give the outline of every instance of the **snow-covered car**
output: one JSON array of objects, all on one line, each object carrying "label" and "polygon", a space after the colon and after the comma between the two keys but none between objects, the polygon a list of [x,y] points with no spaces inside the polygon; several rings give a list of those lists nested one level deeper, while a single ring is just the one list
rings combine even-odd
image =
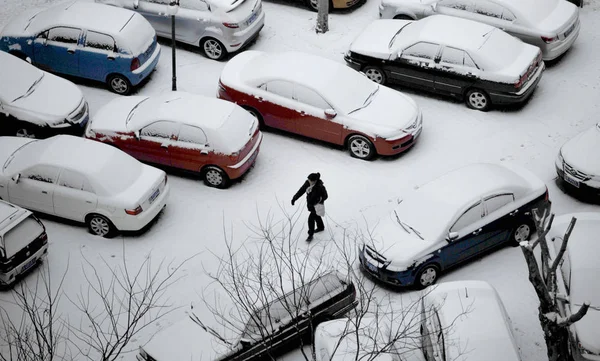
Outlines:
[{"label": "snow-covered car", "polygon": [[[207,58],[217,60],[223,59],[228,53],[239,51],[257,38],[265,23],[265,14],[262,8],[262,0],[179,0],[179,7],[175,14],[176,22],[176,40],[199,47]],[[171,38],[171,20],[169,6],[172,0],[96,0],[96,2],[123,7],[137,12],[145,17],[155,29],[158,36]]]},{"label": "snow-covered car", "polygon": [[182,92],[170,92],[163,95],[122,97],[113,100],[101,108],[90,121],[84,137],[115,146],[139,160],[185,170],[201,174],[206,184],[213,187],[224,188],[230,184],[230,180],[237,179],[246,173],[254,163],[258,155],[262,137],[257,120],[245,110],[237,105],[223,100]]},{"label": "snow-covered car", "polygon": [[413,146],[422,129],[422,112],[415,102],[409,97],[392,89],[373,83],[359,73],[335,61],[300,52],[267,53],[258,51],[247,51],[237,55],[224,66],[219,83],[218,97],[235,102],[257,117],[262,125],[279,129],[341,146],[346,146],[352,156],[361,159],[370,159],[375,155],[394,155],[402,152]]},{"label": "snow-covered car", "polygon": [[346,319],[342,319],[321,323],[315,331],[315,349],[317,361],[349,361],[353,360],[406,361],[475,360],[498,361],[521,361],[520,353],[514,337],[511,320],[497,291],[487,282],[479,281],[457,281],[443,283],[430,287],[421,294],[422,300],[420,307],[415,307],[416,317],[405,311],[397,319],[387,320],[385,315],[381,315],[377,318],[364,317],[361,321],[358,328]]},{"label": "snow-covered car", "polygon": [[165,205],[170,190],[165,172],[141,163],[132,157],[111,146],[82,138],[68,135],[58,135],[42,140],[36,140],[18,137],[0,137],[0,162],[3,166],[0,173],[0,198],[30,210],[44,213],[75,221],[86,223],[92,234],[108,237],[119,231],[136,231],[142,229],[155,218]]},{"label": "snow-covered car", "polygon": [[580,190],[600,195],[600,158],[596,155],[600,154],[600,122],[587,130],[579,134],[565,143],[561,148],[555,161],[555,165],[558,176],[567,183]]},{"label": "snow-covered car", "polygon": [[[301,345],[301,340],[307,341],[311,340],[313,328],[320,322],[340,317],[355,307],[356,290],[354,284],[338,272],[333,271],[318,276],[281,297],[274,300],[255,311],[241,331],[238,338],[229,351],[216,360],[221,361],[266,361],[283,354]],[[206,351],[206,345],[198,342],[207,331],[195,322],[199,318],[191,312],[186,318],[154,335],[150,342],[140,348],[140,352],[137,356],[138,361],[174,361],[199,359]]]},{"label": "snow-covered car", "polygon": [[368,78],[379,84],[393,83],[463,99],[469,108],[485,111],[493,104],[521,103],[528,99],[534,91],[542,77],[545,66],[539,49],[488,25],[470,20],[441,15],[435,15],[417,21],[384,19],[374,21],[354,40],[345,56],[346,63],[354,69],[363,71]]},{"label": "snow-covered car", "polygon": [[400,200],[388,217],[381,219],[369,242],[362,244],[359,259],[363,270],[382,282],[398,286],[415,286],[421,288],[431,285],[437,280],[440,272],[509,243],[516,245],[530,238],[535,233],[531,215],[532,210],[537,208],[541,212],[550,206],[547,188],[543,182],[528,170],[515,165],[484,163],[476,163],[456,169],[423,185]]},{"label": "snow-covered car", "polygon": [[0,73],[0,84],[4,84],[0,89],[0,113],[4,114],[6,118],[0,118],[2,132],[6,135],[13,135],[25,137],[40,137],[62,133],[82,134],[89,117],[88,105],[81,91],[76,85],[69,81],[43,71],[20,59],[7,53],[0,52],[0,65],[2,69]]},{"label": "snow-covered car", "polygon": [[132,11],[90,2],[76,1],[57,5],[47,9],[30,9],[12,18],[0,32],[0,50],[30,61],[39,68],[55,73],[94,80],[106,83],[111,91],[124,95],[129,94],[131,90],[149,76],[156,66],[161,52],[154,29],[142,16]]},{"label": "snow-covered car", "polygon": [[35,265],[42,261],[43,257],[47,254],[48,244],[48,237],[44,226],[40,220],[29,211],[17,206],[4,201],[0,200],[0,287],[4,288],[13,284],[22,276],[32,269]]},{"label": "snow-covered car", "polygon": [[600,252],[600,243],[596,240],[600,232],[600,213],[588,213],[563,214],[555,218],[546,239],[550,240],[549,251],[551,258],[555,259],[560,251],[565,233],[573,217],[577,220],[568,240],[567,246],[560,267],[560,272],[557,272],[557,281],[558,291],[562,296],[557,298],[557,303],[562,317],[568,317],[577,312],[584,302],[590,302],[591,306],[587,313],[582,319],[571,325],[569,329],[571,338],[570,349],[574,360],[600,360],[600,311],[598,307],[600,303],[600,267],[597,257]]},{"label": "snow-covered car", "polygon": [[437,14],[446,15],[468,19],[487,24],[503,30],[525,42],[540,48],[543,54],[543,60],[554,60],[566,52],[576,40],[580,31],[579,10],[577,6],[565,0],[420,0],[380,0],[379,13],[381,18],[392,19],[415,20]]}]

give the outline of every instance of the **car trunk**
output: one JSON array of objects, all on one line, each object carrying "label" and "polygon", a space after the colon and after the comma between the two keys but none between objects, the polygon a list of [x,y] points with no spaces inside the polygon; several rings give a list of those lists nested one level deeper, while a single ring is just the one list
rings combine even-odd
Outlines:
[{"label": "car trunk", "polygon": [[229,0],[225,1],[221,1],[215,5],[224,13],[224,17],[228,23],[235,23],[239,27],[235,29],[236,31],[243,30],[249,27],[257,20],[259,15],[262,10],[262,5],[261,0]]},{"label": "car trunk", "polygon": [[149,59],[150,59],[157,45],[155,30],[145,18],[135,12],[129,20],[120,31],[121,36],[125,39],[127,39],[129,49],[132,53],[133,56],[138,58],[141,66]]},{"label": "car trunk", "polygon": [[236,163],[244,159],[252,150],[259,139],[260,139],[258,121],[244,109],[236,106],[220,128],[221,131],[225,133],[228,143],[227,145],[231,152],[231,153],[236,154],[234,161]]},{"label": "car trunk", "polygon": [[543,31],[553,34],[562,35],[573,25],[574,25],[578,18],[579,10],[576,6],[566,1],[559,1],[557,5],[552,12],[551,12],[537,24],[538,28]]}]

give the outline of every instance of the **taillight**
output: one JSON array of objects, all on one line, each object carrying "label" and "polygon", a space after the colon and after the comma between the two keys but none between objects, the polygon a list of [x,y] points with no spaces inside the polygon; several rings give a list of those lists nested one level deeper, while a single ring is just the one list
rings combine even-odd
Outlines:
[{"label": "taillight", "polygon": [[166,174],[165,174],[163,182],[163,187],[166,186],[168,178]]},{"label": "taillight", "polygon": [[219,79],[218,87],[220,92],[221,92],[225,93],[226,91],[226,90],[224,86],[220,80]]},{"label": "taillight", "polygon": [[140,67],[140,63],[139,58],[136,57],[135,59],[134,57],[131,63],[130,70],[133,71],[139,68]]},{"label": "taillight", "polygon": [[547,201],[549,200],[549,195],[548,188],[546,185],[546,191],[544,196],[544,200]]},{"label": "taillight", "polygon": [[40,237],[40,238],[43,242],[43,244],[46,244],[48,241],[47,233],[45,231]]},{"label": "taillight", "polygon": [[235,29],[235,28],[239,28],[239,25],[236,23],[229,23],[223,22],[225,23],[222,23],[225,27]]},{"label": "taillight", "polygon": [[558,40],[558,36],[551,37],[547,37],[543,36],[541,38],[546,44],[552,43]]},{"label": "taillight", "polygon": [[134,209],[125,209],[125,211],[128,215],[132,215],[134,216],[140,214],[143,210],[141,206],[139,206]]},{"label": "taillight", "polygon": [[525,82],[527,78],[527,74],[522,75],[524,76],[519,77],[521,78],[516,82],[515,81],[514,87],[517,89],[521,87]]}]

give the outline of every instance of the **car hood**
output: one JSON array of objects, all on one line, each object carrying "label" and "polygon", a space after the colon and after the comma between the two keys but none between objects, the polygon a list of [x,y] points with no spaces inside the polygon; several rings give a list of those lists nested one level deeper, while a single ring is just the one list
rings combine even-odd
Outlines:
[{"label": "car hood", "polygon": [[[371,133],[384,138],[388,138],[397,136],[399,132],[406,129],[416,121],[419,115],[420,110],[414,100],[404,94],[381,85],[378,91],[374,96],[370,104],[364,108],[353,112],[349,116],[357,120],[363,127],[357,126],[358,130],[364,131],[366,133]],[[374,126],[371,131],[362,128],[367,124]]]},{"label": "car hood", "polygon": [[10,36],[21,37],[25,35],[30,35],[31,33],[24,30],[28,23],[30,18],[45,10],[43,9],[29,9],[13,17],[9,23],[5,25],[1,32],[0,31],[1,36]]},{"label": "car hood", "polygon": [[412,21],[402,20],[382,19],[384,20],[376,20],[369,24],[358,37],[354,40],[350,46],[350,51],[360,54],[381,59],[389,59],[393,51],[389,47],[390,41],[399,30],[403,26]]},{"label": "car hood", "polygon": [[104,131],[125,133],[129,131],[126,125],[126,120],[128,115],[133,108],[147,97],[141,96],[131,96],[127,97],[119,97],[112,100],[98,110],[93,118],[90,119],[89,129],[98,132],[104,133]]},{"label": "car hood", "polygon": [[600,176],[600,158],[594,155],[600,154],[600,122],[597,125],[579,134],[565,143],[561,149],[562,155],[566,163],[574,167],[578,170],[584,173],[593,175]]},{"label": "car hood", "polygon": [[[571,285],[571,297],[569,306],[572,314],[576,313],[584,302],[590,302],[591,306],[596,306],[600,305],[600,288],[597,281],[600,275],[599,268],[593,269],[576,269],[572,270]],[[598,336],[598,324],[600,324],[600,310],[596,309],[590,308],[584,317],[573,325],[577,332],[578,340],[584,348],[599,355],[600,353],[600,339]],[[576,273],[578,277],[573,277]]]},{"label": "car hood", "polygon": [[24,109],[38,114],[40,119],[51,125],[58,124],[64,122],[66,117],[76,110],[83,100],[83,95],[80,89],[71,82],[48,73],[45,73],[44,77],[36,87],[32,93],[11,103],[12,106]]},{"label": "car hood", "polygon": [[0,137],[0,171],[1,171],[6,161],[17,149],[26,144],[37,140],[33,139],[16,137]]},{"label": "car hood", "polygon": [[537,28],[542,31],[547,32],[553,35],[562,34],[575,20],[578,16],[579,12],[579,7],[568,1],[558,1],[558,3],[554,10],[537,24]]}]

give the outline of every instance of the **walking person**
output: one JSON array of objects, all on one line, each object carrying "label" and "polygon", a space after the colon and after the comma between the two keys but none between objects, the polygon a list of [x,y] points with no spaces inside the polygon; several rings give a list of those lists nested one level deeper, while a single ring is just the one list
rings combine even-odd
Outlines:
[{"label": "walking person", "polygon": [[[308,175],[307,179],[298,191],[293,197],[290,204],[294,205],[296,200],[300,198],[306,192],[307,207],[309,212],[308,223],[308,237],[305,241],[312,241],[314,233],[320,232],[324,230],[324,224],[321,216],[324,215],[324,202],[328,197],[326,189],[320,177],[320,173],[312,173]],[[318,208],[322,208],[322,213],[320,212]]]}]

